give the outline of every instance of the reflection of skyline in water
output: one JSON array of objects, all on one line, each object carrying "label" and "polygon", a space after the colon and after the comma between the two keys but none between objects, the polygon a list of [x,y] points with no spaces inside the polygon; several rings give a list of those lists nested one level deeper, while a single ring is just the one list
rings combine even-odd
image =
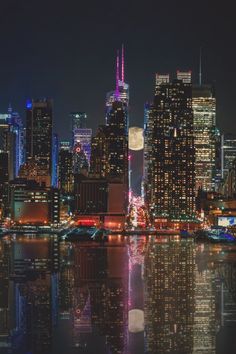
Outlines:
[{"label": "reflection of skyline in water", "polygon": [[[236,348],[234,333],[236,325],[236,248],[228,246],[197,245],[190,241],[169,240],[165,238],[143,237],[110,237],[109,243],[105,245],[97,243],[59,243],[56,236],[51,238],[24,239],[17,236],[15,240],[0,240],[0,354],[19,354],[104,353],[139,354],[144,353],[215,354],[232,353]],[[141,318],[144,311],[144,324]]]}]

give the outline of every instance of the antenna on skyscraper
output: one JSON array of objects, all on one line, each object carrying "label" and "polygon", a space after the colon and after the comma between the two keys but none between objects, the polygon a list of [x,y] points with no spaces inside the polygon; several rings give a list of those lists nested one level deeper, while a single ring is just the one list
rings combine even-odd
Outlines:
[{"label": "antenna on skyscraper", "polygon": [[116,65],[116,88],[115,95],[118,100],[119,96],[119,50],[117,50]]},{"label": "antenna on skyscraper", "polygon": [[121,80],[123,84],[124,82],[124,44],[122,44],[122,60],[121,75]]},{"label": "antenna on skyscraper", "polygon": [[199,64],[199,86],[203,85],[202,84],[202,47],[200,47],[200,51]]}]

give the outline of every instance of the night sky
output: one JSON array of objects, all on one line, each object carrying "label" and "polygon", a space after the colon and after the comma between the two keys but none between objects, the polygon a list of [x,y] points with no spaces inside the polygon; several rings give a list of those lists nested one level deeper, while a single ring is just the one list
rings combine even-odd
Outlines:
[{"label": "night sky", "polygon": [[75,110],[88,112],[88,125],[95,130],[98,124],[104,122],[104,109],[105,93],[115,87],[115,61],[116,49],[124,43],[126,50],[126,80],[130,85],[131,104],[130,109],[130,120],[132,125],[142,126],[144,102],[152,99],[154,88],[154,72],[175,73],[176,69],[193,69],[194,80],[197,80],[199,56],[199,48],[203,46],[203,82],[216,82],[218,113],[218,126],[226,131],[236,131],[235,116],[236,84],[236,44],[235,35],[236,24],[233,2],[224,1],[217,5],[216,1],[169,1],[147,0],[143,1],[123,0],[66,1],[44,0],[0,0],[0,111],[5,112],[9,102],[24,118],[24,105],[26,98],[50,97],[54,98],[55,129],[63,139],[70,136],[68,113]]}]

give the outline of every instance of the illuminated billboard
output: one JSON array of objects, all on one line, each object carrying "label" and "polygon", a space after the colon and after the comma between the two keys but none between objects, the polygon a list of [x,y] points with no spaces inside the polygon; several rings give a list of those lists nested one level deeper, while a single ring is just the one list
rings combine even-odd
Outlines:
[{"label": "illuminated billboard", "polygon": [[220,216],[222,217],[218,217],[218,226],[225,226],[223,227],[231,226],[236,224],[236,216],[231,216],[225,217],[227,216]]}]

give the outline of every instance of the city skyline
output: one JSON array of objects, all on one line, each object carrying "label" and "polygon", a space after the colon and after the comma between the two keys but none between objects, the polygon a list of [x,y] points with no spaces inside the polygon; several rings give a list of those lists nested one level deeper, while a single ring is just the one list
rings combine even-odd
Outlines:
[{"label": "city skyline", "polygon": [[[126,76],[131,88],[130,124],[140,126],[143,118],[143,104],[153,96],[152,90],[155,72],[174,72],[176,68],[183,70],[193,69],[193,82],[198,82],[199,52],[202,46],[202,83],[217,83],[217,112],[219,128],[230,132],[234,114],[234,88],[233,83],[236,75],[234,65],[236,53],[231,47],[233,30],[230,7],[226,8],[214,4],[215,13],[212,13],[210,4],[202,6],[203,1],[190,8],[185,0],[180,4],[157,4],[152,1],[134,6],[121,0],[117,9],[115,5],[106,1],[89,9],[87,4],[80,5],[73,1],[65,8],[52,0],[47,6],[47,11],[44,11],[44,0],[38,12],[34,23],[29,15],[36,12],[36,6],[34,2],[29,5],[26,1],[16,4],[14,0],[10,4],[3,1],[1,14],[11,15],[12,23],[5,38],[0,37],[0,44],[4,53],[1,68],[2,84],[4,88],[1,93],[0,111],[4,111],[10,101],[23,118],[25,99],[33,97],[50,97],[54,99],[56,129],[63,140],[69,137],[68,113],[72,111],[86,111],[88,115],[88,125],[93,128],[103,122],[105,93],[115,86],[114,77],[116,50],[123,42],[126,50]],[[223,21],[223,26],[218,25],[219,14]],[[17,52],[17,61],[12,60]],[[0,27],[5,25],[4,17]],[[168,13],[167,21],[164,14]],[[29,25],[32,31],[27,31]]]}]

